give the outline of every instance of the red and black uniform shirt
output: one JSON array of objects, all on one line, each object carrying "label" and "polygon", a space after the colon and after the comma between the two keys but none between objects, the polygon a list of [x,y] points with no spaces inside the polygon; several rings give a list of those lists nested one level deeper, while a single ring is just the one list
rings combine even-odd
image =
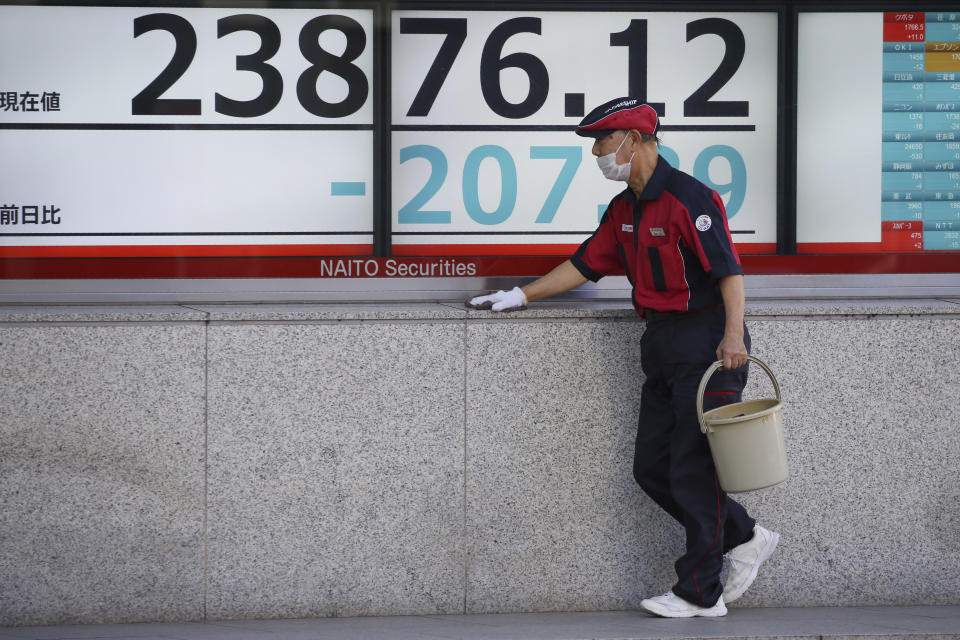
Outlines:
[{"label": "red and black uniform shirt", "polygon": [[595,282],[608,273],[625,271],[633,288],[633,303],[639,314],[646,309],[661,311],[692,311],[723,303],[718,280],[726,276],[743,273],[738,254],[732,241],[722,200],[717,193],[687,174],[675,169],[661,157],[651,177],[638,198],[629,187],[618,195],[609,204],[596,231],[576,251],[570,260],[585,278]]}]

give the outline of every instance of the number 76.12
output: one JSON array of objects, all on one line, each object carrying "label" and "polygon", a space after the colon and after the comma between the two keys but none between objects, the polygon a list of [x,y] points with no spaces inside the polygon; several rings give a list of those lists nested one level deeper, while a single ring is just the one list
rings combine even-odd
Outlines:
[{"label": "number 76.12", "polygon": [[[463,205],[468,216],[478,224],[495,225],[505,222],[513,213],[517,202],[518,178],[516,164],[509,151],[499,145],[481,145],[468,152],[463,168],[462,187]],[[694,162],[693,175],[722,196],[730,195],[726,208],[728,218],[734,218],[742,205],[746,194],[747,180],[746,166],[740,153],[729,145],[713,145],[701,150]],[[448,174],[448,161],[442,150],[432,145],[412,145],[399,149],[400,164],[419,158],[429,161],[430,171],[426,181],[417,193],[398,210],[398,224],[451,224],[451,210],[427,210],[423,209],[442,187]],[[550,190],[534,221],[540,225],[552,222],[581,163],[582,146],[530,146],[530,158],[534,160],[562,160],[563,162]],[[482,162],[488,159],[495,161],[499,167],[501,188],[499,201],[495,209],[487,211],[480,203],[479,173]],[[718,183],[710,179],[710,168],[715,159],[723,159],[729,164],[730,182]],[[658,152],[674,166],[678,166],[679,158],[673,149],[662,145]]]},{"label": "number 76.12", "polygon": [[[529,117],[538,111],[546,101],[549,89],[549,75],[543,62],[531,53],[517,52],[502,57],[502,51],[508,39],[520,33],[541,34],[542,20],[536,17],[518,17],[504,21],[491,31],[482,49],[480,63],[480,85],[485,102],[491,110],[502,117],[514,119]],[[704,35],[713,34],[721,37],[725,47],[724,56],[710,77],[683,102],[684,117],[746,117],[749,113],[749,101],[720,101],[711,99],[737,73],[745,54],[745,37],[737,23],[721,18],[703,18],[686,24],[687,42]],[[416,117],[423,117],[428,115],[467,37],[467,18],[400,18],[400,34],[441,34],[445,37],[406,115]],[[628,48],[628,93],[647,103],[647,20],[635,18],[624,31],[609,34],[610,46]],[[499,74],[506,68],[518,68],[528,76],[529,94],[519,103],[510,102],[503,96]],[[662,118],[665,114],[665,104],[650,102]]]}]

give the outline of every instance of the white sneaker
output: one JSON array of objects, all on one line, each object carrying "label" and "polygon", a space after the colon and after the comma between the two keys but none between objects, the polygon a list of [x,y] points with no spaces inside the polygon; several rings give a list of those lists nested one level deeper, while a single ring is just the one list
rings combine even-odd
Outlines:
[{"label": "white sneaker", "polygon": [[760,565],[770,557],[778,544],[779,534],[757,525],[754,529],[754,535],[750,540],[730,550],[726,556],[729,561],[729,571],[722,597],[728,603],[732,602],[740,597],[754,581],[757,575]]},{"label": "white sneaker", "polygon": [[675,595],[672,590],[663,595],[644,600],[639,604],[646,610],[658,616],[676,618],[701,616],[706,617],[716,617],[725,616],[727,612],[722,595],[713,607],[701,607],[693,604]]}]

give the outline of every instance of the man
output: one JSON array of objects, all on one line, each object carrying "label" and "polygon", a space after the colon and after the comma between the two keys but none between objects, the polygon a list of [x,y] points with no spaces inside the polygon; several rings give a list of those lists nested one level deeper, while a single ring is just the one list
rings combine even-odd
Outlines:
[{"label": "man", "polygon": [[[637,312],[646,318],[646,328],[641,339],[641,364],[646,378],[641,391],[641,405],[633,471],[639,486],[686,529],[686,553],[675,562],[678,581],[666,594],[641,601],[642,608],[663,617],[724,616],[726,605],[742,595],[756,577],[758,568],[772,553],[780,536],[757,525],[741,505],[720,490],[706,437],[701,433],[695,406],[696,391],[703,374],[714,360],[722,360],[725,367],[712,377],[704,397],[704,410],[739,400],[746,381],[750,338],[744,323],[745,297],[742,268],[728,229],[724,206],[718,194],[690,176],[671,167],[658,153],[659,120],[654,109],[634,98],[618,98],[595,109],[580,122],[575,133],[595,139],[592,150],[605,177],[627,183],[627,188],[612,199],[596,231],[568,260],[543,277],[523,287],[470,299],[469,307],[502,311],[524,309],[527,302],[552,296],[619,269],[625,270],[632,287],[632,300]],[[725,586],[720,581],[724,555],[731,565]]]}]

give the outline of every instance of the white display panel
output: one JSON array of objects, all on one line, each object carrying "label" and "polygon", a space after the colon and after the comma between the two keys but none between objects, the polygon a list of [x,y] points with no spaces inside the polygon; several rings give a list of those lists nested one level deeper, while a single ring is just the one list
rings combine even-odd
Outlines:
[{"label": "white display panel", "polygon": [[742,250],[772,251],[776,242],[778,14],[772,13],[557,12],[531,11],[395,11],[392,15],[391,119],[393,244],[396,251],[457,251],[460,246],[502,253],[537,251],[536,247],[577,244],[595,229],[602,207],[625,186],[604,180],[590,151],[592,140],[576,136],[572,130],[588,110],[610,99],[633,93],[661,109],[663,156],[681,169],[714,186],[727,204],[730,226]]},{"label": "white display panel", "polygon": [[883,13],[800,13],[798,21],[797,196],[797,243],[848,242],[879,242],[881,238],[880,211],[881,185],[881,96]]},{"label": "white display panel", "polygon": [[51,252],[50,247],[130,246],[129,255],[138,255],[137,246],[168,246],[170,251],[148,255],[180,255],[177,246],[259,245],[268,256],[272,246],[295,245],[336,252],[336,245],[373,248],[373,10],[230,8],[0,6],[0,39],[8,48],[0,59],[0,148],[0,200],[3,206],[0,247],[18,247],[17,256],[31,255],[25,247],[47,247],[35,255],[78,255],[75,251]]}]

